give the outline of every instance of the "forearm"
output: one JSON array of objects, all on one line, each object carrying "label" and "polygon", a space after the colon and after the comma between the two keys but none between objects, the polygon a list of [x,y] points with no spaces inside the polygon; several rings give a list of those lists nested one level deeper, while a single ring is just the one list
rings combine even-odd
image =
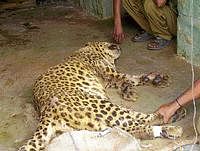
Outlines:
[{"label": "forearm", "polygon": [[114,19],[114,23],[117,24],[121,24],[121,0],[113,0],[113,7]]},{"label": "forearm", "polygon": [[177,98],[178,103],[182,106],[183,106],[189,103],[193,100],[193,96],[195,100],[196,99],[200,98],[200,80],[198,80],[194,83],[194,87],[192,92],[192,88],[191,88],[187,90],[181,95]]}]

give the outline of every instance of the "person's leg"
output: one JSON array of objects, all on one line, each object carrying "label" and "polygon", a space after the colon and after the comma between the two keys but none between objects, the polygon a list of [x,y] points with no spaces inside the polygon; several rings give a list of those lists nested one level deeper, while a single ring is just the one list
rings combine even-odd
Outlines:
[{"label": "person's leg", "polygon": [[145,14],[143,4],[143,0],[123,0],[123,6],[130,16],[139,24],[142,29],[149,33],[151,33],[151,29],[149,23],[144,14]]},{"label": "person's leg", "polygon": [[146,16],[147,19],[151,28],[153,34],[167,40],[171,40],[173,36],[176,36],[177,28],[177,16],[173,10],[167,5],[166,5],[163,7],[159,8],[153,1],[154,0],[145,0],[144,4],[144,8]]}]

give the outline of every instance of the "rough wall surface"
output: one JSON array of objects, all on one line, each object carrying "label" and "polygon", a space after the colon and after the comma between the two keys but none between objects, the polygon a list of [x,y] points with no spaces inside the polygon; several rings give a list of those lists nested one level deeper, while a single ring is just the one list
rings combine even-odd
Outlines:
[{"label": "rough wall surface", "polygon": [[83,8],[90,14],[101,19],[105,19],[111,17],[112,15],[112,0],[80,0],[80,6]]},{"label": "rough wall surface", "polygon": [[[178,42],[177,51],[178,55],[185,57],[187,61],[191,62],[191,51],[193,52],[192,54],[193,58],[193,64],[199,66],[200,66],[200,14],[200,0],[193,0],[193,6],[191,2],[192,1],[184,0],[179,0],[178,3],[178,9],[179,13],[178,22],[178,37],[177,35]],[[192,35],[192,28],[193,30],[193,38]],[[192,46],[193,47],[193,51],[192,50]],[[193,21],[192,19],[193,17]]]}]

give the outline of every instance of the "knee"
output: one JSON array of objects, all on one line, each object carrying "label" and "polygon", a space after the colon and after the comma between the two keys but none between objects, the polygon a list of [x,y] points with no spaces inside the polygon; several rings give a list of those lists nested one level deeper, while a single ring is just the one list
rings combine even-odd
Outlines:
[{"label": "knee", "polygon": [[156,9],[157,11],[157,8],[156,4],[152,1],[154,0],[145,0],[144,3],[144,7],[145,13],[148,14],[146,15],[151,14],[155,12]]}]

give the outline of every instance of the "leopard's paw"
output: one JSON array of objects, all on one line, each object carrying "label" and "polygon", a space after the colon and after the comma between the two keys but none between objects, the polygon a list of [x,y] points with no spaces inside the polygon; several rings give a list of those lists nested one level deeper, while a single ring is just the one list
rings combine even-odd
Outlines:
[{"label": "leopard's paw", "polygon": [[161,136],[165,138],[174,139],[181,137],[183,133],[183,128],[179,126],[162,126],[161,132]]},{"label": "leopard's paw", "polygon": [[186,109],[184,108],[179,108],[170,119],[169,122],[170,123],[176,122],[182,119],[186,116],[187,112],[186,114]]},{"label": "leopard's paw", "polygon": [[136,92],[129,91],[131,92],[122,93],[121,96],[124,100],[128,101],[132,101],[135,102],[137,100],[138,96]]},{"label": "leopard's paw", "polygon": [[168,81],[169,77],[170,76],[166,75],[156,72],[150,72],[152,73],[144,74],[143,77],[142,75],[140,79],[141,83],[146,84],[152,84],[154,86],[159,86],[164,87],[169,85]]}]

